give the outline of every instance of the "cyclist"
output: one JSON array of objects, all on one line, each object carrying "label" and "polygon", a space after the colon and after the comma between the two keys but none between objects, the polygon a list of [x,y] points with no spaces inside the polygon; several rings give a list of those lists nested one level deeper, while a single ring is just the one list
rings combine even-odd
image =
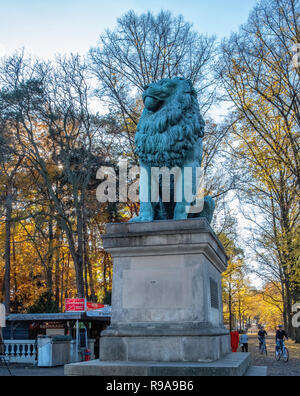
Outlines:
[{"label": "cyclist", "polygon": [[282,325],[280,325],[279,324],[278,329],[276,332],[276,351],[278,352],[280,349],[283,350],[284,340],[285,337],[288,341],[288,336],[284,329]]},{"label": "cyclist", "polygon": [[268,335],[264,327],[265,326],[261,326],[261,327],[258,333],[259,346],[259,350],[261,350],[263,345],[265,341],[265,337]]}]

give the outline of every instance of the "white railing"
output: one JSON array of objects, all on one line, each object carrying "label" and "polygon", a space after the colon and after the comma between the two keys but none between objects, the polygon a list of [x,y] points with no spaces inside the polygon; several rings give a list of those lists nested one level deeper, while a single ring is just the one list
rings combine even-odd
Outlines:
[{"label": "white railing", "polygon": [[37,360],[37,348],[35,340],[4,340],[4,346],[5,348],[4,352],[5,356],[9,359],[10,363],[29,363],[36,364]]}]

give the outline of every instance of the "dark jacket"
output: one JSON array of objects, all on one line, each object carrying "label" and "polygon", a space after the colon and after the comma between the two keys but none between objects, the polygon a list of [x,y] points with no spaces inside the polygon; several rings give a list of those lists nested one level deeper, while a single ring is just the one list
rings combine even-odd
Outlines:
[{"label": "dark jacket", "polygon": [[277,330],[276,333],[276,339],[283,340],[284,338],[288,338],[288,336],[286,332],[284,331],[286,330]]},{"label": "dark jacket", "polygon": [[262,331],[261,329],[258,333],[258,336],[264,338],[266,338],[264,337],[268,335],[266,331],[264,330]]}]

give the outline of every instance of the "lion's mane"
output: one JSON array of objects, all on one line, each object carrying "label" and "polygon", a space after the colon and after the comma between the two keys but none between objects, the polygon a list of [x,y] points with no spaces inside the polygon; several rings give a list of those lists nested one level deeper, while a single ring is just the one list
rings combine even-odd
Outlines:
[{"label": "lion's mane", "polygon": [[[196,94],[190,81],[182,78],[177,77],[171,80],[164,79],[155,84],[158,88],[163,87],[169,80],[176,84],[176,88],[170,96],[164,100],[162,105],[158,110],[154,112],[144,109],[138,124],[135,138],[136,148],[136,152],[142,163],[151,166],[168,167],[181,166],[189,153],[193,148],[198,139],[203,137],[205,124],[200,112]],[[147,93],[147,87],[143,95]]]}]

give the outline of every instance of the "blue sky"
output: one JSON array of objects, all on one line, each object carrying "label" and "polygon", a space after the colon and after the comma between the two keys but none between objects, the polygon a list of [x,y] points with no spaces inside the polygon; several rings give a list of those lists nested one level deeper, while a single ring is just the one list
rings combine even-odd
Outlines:
[{"label": "blue sky", "polygon": [[202,33],[215,34],[220,38],[229,34],[237,29],[240,24],[246,22],[249,12],[255,4],[257,0],[0,0],[0,55],[11,53],[15,50],[23,47],[31,54],[47,58],[52,56],[56,53],[65,53],[74,52],[85,53],[92,46],[96,45],[100,33],[107,28],[114,28],[117,18],[130,9],[140,13],[150,10],[156,13],[163,9],[172,11],[174,15],[182,14],[188,22],[193,23],[195,29]]}]

